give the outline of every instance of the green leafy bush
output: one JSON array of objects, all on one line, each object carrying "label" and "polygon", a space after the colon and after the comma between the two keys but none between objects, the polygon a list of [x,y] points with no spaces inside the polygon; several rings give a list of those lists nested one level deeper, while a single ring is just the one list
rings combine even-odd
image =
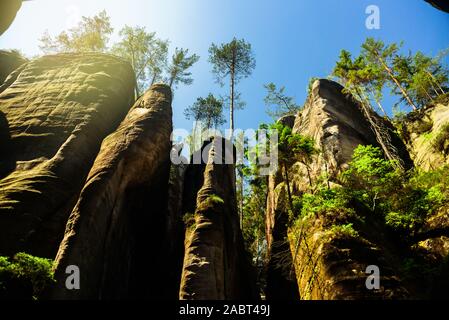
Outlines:
[{"label": "green leafy bush", "polygon": [[355,238],[359,236],[358,232],[355,230],[352,223],[350,223],[348,224],[340,225],[336,225],[332,226],[331,231],[332,233],[345,236],[348,237]]},{"label": "green leafy bush", "polygon": [[333,189],[320,189],[315,194],[305,193],[301,198],[295,198],[294,205],[295,210],[297,210],[302,218],[307,218],[321,214],[328,214],[335,213],[341,215],[354,213],[354,210],[350,208],[349,201],[350,199],[347,193],[341,188],[337,188]]},{"label": "green leafy bush", "polygon": [[342,175],[343,184],[348,188],[352,190],[353,195],[360,201],[373,210],[380,204],[389,198],[391,193],[397,190],[398,186],[402,186],[403,174],[400,170],[396,169],[394,162],[389,160],[385,160],[380,149],[369,145],[367,146],[361,145],[355,149],[352,160],[349,165],[349,167]]},{"label": "green leafy bush", "polygon": [[6,257],[0,257],[0,299],[38,299],[45,289],[55,281],[52,269],[52,261],[44,258],[35,257],[25,253],[17,253],[11,260]]},{"label": "green leafy bush", "polygon": [[446,168],[429,172],[414,171],[407,173],[395,169],[393,162],[384,159],[380,149],[370,146],[360,146],[354,152],[353,159],[348,168],[343,174],[344,185],[353,196],[373,211],[380,213],[384,216],[386,225],[396,230],[408,234],[417,230],[425,221],[428,216],[444,205],[449,195],[449,187],[448,189],[449,176]]}]

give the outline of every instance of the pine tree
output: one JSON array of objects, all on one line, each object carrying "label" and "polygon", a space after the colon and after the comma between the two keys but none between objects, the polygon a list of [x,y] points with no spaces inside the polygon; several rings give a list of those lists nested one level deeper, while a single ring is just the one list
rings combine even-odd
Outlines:
[{"label": "pine tree", "polygon": [[380,40],[376,41],[376,40],[372,38],[368,38],[362,46],[362,55],[366,60],[370,64],[377,66],[379,70],[384,70],[384,71],[391,81],[397,88],[409,105],[415,110],[417,110],[416,106],[399,80],[395,74],[393,67],[393,60],[397,55],[401,45],[399,46],[396,44],[386,45]]},{"label": "pine tree", "polygon": [[209,60],[213,67],[212,71],[220,84],[224,85],[224,79],[229,77],[230,83],[230,92],[229,96],[230,106],[230,122],[231,136],[235,126],[234,118],[235,104],[237,95],[236,86],[241,79],[249,77],[252,73],[256,64],[250,43],[248,43],[243,39],[239,40],[234,38],[231,42],[219,45],[212,44],[208,51],[210,55]]},{"label": "pine tree", "polygon": [[263,99],[267,107],[267,114],[275,119],[279,118],[286,115],[296,115],[301,108],[301,106],[297,105],[295,99],[285,94],[285,87],[283,86],[279,88],[273,83],[269,83],[264,86],[267,91],[267,96]]},{"label": "pine tree", "polygon": [[180,49],[176,48],[174,53],[172,57],[171,63],[167,69],[168,77],[167,82],[171,89],[181,83],[182,84],[189,85],[193,83],[193,79],[191,77],[191,72],[188,71],[195,63],[199,61],[199,57],[195,54],[188,56],[188,49]]},{"label": "pine tree", "polygon": [[135,72],[137,81],[136,94],[138,96],[142,94],[145,88],[153,84],[156,80],[161,78],[161,74],[166,63],[167,59],[168,41],[164,41],[157,38],[154,32],[149,33],[142,27],[132,27],[126,26],[119,31],[120,41],[114,45],[111,51],[114,54],[121,57],[130,62]]},{"label": "pine tree", "polygon": [[216,128],[222,125],[226,122],[223,116],[223,102],[215,97],[212,93],[208,93],[210,94],[205,98],[201,97],[197,98],[197,101],[191,106],[186,109],[184,113],[187,120],[201,121],[205,123],[205,129],[209,129]]}]

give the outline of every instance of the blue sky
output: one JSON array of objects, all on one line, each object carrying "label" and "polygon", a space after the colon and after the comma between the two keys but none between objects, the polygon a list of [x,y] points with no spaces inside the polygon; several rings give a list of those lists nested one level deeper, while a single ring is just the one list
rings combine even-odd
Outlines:
[{"label": "blue sky", "polygon": [[[173,105],[175,127],[191,129],[191,122],[184,119],[183,110],[194,102],[198,96],[206,96],[209,92],[225,95],[227,87],[221,88],[214,80],[208,60],[208,48],[212,42],[219,43],[230,41],[232,37],[243,38],[252,44],[257,62],[256,69],[251,77],[241,81],[238,88],[247,104],[246,109],[236,113],[236,128],[257,128],[259,123],[271,121],[265,113],[263,84],[270,82],[286,86],[288,94],[295,96],[299,105],[305,101],[308,80],[312,77],[326,77],[331,71],[341,49],[346,49],[356,53],[366,37],[376,37],[388,42],[405,40],[405,49],[414,51],[419,50],[435,56],[440,50],[449,47],[449,15],[434,9],[422,0],[323,0],[319,1],[307,0],[152,0],[35,0],[24,4],[13,25],[0,39],[0,49],[17,48],[30,56],[38,54],[38,39],[47,28],[51,34],[55,34],[73,24],[81,15],[92,16],[105,8],[117,32],[124,24],[144,26],[150,31],[155,31],[160,37],[171,41],[172,47],[184,47],[201,56],[200,62],[193,68],[194,84],[188,87],[181,87],[176,91]],[[381,30],[368,30],[365,26],[366,15],[365,10],[368,5],[377,5],[381,10]],[[395,101],[387,96],[384,103],[388,108]]]}]

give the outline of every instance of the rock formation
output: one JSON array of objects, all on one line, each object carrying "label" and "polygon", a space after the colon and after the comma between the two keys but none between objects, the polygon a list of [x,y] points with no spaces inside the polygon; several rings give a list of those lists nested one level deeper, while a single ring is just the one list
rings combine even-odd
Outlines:
[{"label": "rock formation", "polygon": [[[244,248],[243,239],[240,229],[236,203],[234,165],[230,164],[219,164],[220,162],[224,163],[226,153],[233,152],[230,142],[217,137],[201,152],[208,152],[209,160],[204,171],[203,185],[197,194],[196,207],[186,233],[184,261],[180,292],[180,299],[189,300],[229,300],[256,299],[258,294],[255,287],[255,281],[251,267]],[[197,165],[199,169],[202,165]]]},{"label": "rock formation", "polygon": [[438,9],[439,9],[448,13],[449,13],[449,3],[445,0],[424,0],[427,2]]},{"label": "rock formation", "polygon": [[26,61],[25,59],[21,57],[19,53],[14,51],[6,51],[0,50],[0,89],[2,85],[2,84],[11,73],[15,70],[21,65],[25,63]]},{"label": "rock formation", "polygon": [[43,57],[25,64],[11,79],[0,95],[0,133],[2,137],[0,157],[0,255],[8,255],[23,251],[42,257],[54,258],[64,233],[65,224],[83,186],[86,177],[99,150],[102,140],[116,128],[128,111],[134,98],[134,75],[130,65],[112,56],[92,54],[67,54]]},{"label": "rock formation", "polygon": [[0,36],[7,30],[14,20],[18,11],[21,7],[22,3],[22,0],[2,0],[0,3]]},{"label": "rock formation", "polygon": [[444,134],[443,130],[449,130],[449,103],[447,104],[441,104],[425,109],[423,113],[420,112],[409,114],[404,123],[401,134],[406,143],[411,156],[417,166],[425,170],[435,169],[449,163],[449,142],[439,138],[439,136]]},{"label": "rock formation", "polygon": [[[283,225],[287,221],[281,217],[287,215],[284,185],[279,183],[282,179],[270,176],[267,216],[268,243],[272,251],[281,246],[281,251],[270,254],[270,264],[275,266],[280,258],[285,270],[279,269],[267,281],[267,291],[275,293],[286,288],[278,288],[280,278],[287,284],[291,276],[296,277],[301,299],[369,299],[373,298],[394,299],[407,297],[407,291],[400,282],[400,277],[396,274],[394,254],[381,236],[382,232],[374,221],[368,227],[360,225],[360,237],[356,239],[347,239],[336,236],[328,237],[327,232],[334,222],[359,224],[342,213],[338,216],[328,215],[314,217],[304,222],[301,230],[288,230]],[[303,111],[296,117],[294,132],[314,138],[322,153],[314,160],[309,169],[314,181],[324,174],[328,175],[331,184],[336,183],[338,174],[345,168],[351,159],[354,149],[359,145],[369,144],[378,146],[376,138],[358,105],[352,98],[343,94],[341,86],[328,80],[320,80],[315,83]],[[373,292],[365,288],[366,275],[365,270],[368,265],[377,265],[383,270],[382,279],[384,286],[381,290]],[[304,191],[310,186],[305,166],[297,162],[292,169],[294,176],[292,184],[295,194]],[[404,146],[399,139],[391,137],[407,165],[411,165]],[[293,265],[286,268],[285,261],[292,261]]]},{"label": "rock formation", "polygon": [[[56,258],[56,276],[61,280],[55,294],[57,298],[78,299],[95,299],[126,298],[138,293],[144,297],[150,294],[147,290],[154,290],[154,280],[161,275],[152,273],[150,264],[157,264],[161,246],[157,241],[163,236],[160,232],[165,220],[163,208],[167,194],[171,144],[170,137],[172,130],[171,91],[166,85],[155,85],[139,99],[115,132],[106,138],[89,174],[75,207],[70,216],[65,235]],[[64,286],[65,268],[70,265],[77,265],[82,271],[81,284],[82,290],[69,291]],[[138,283],[140,289],[135,288]]]},{"label": "rock formation", "polygon": [[[260,298],[253,269],[245,248],[237,210],[234,165],[225,162],[236,155],[228,140],[218,137],[206,142],[191,159],[204,159],[199,163],[174,165],[169,156],[181,153],[181,146],[173,146],[170,140],[172,131],[171,89],[162,83],[152,86],[138,101],[134,101],[135,77],[129,64],[113,56],[101,54],[62,54],[43,57],[27,62],[13,53],[0,52],[0,256],[11,256],[19,252],[55,259],[54,267],[57,283],[47,294],[50,299],[109,299],[256,300]],[[297,223],[290,225],[285,184],[280,171],[268,178],[266,221],[268,258],[265,293],[268,300],[329,299],[403,299],[419,297],[441,297],[449,285],[447,278],[449,246],[449,211],[447,207],[429,214],[423,226],[411,236],[413,243],[406,248],[400,247],[386,228],[385,222],[362,204],[352,199],[347,208],[297,218]],[[320,180],[327,182],[328,190],[344,185],[338,176],[347,168],[357,145],[381,146],[379,138],[358,102],[350,96],[343,94],[341,86],[329,80],[318,80],[313,86],[304,108],[298,115],[281,118],[279,122],[292,128],[293,132],[312,137],[320,151],[307,166],[298,162],[290,168],[292,193],[299,197],[310,190],[310,180],[314,185]],[[448,164],[449,144],[449,107],[445,102],[408,116],[399,135],[390,122],[374,113],[369,114],[405,169],[430,169]],[[399,271],[404,251],[440,268],[432,284],[403,278]],[[366,288],[366,267],[377,265],[381,271],[381,289],[372,291]],[[81,290],[66,290],[66,267],[75,265],[80,269]],[[331,231],[333,227],[352,224],[357,237]]]},{"label": "rock formation", "polygon": [[[286,199],[285,191],[280,170],[277,174],[268,177],[268,188],[266,224],[267,250],[268,261],[266,270],[267,286],[265,290],[266,300],[298,300],[300,297],[295,275],[291,268],[293,265],[292,256],[290,252],[290,246],[286,238],[288,231],[287,225],[288,221],[287,203],[282,200]],[[296,116],[288,116],[282,118],[277,121],[284,125],[293,128]],[[282,266],[290,266],[290,269]]]}]

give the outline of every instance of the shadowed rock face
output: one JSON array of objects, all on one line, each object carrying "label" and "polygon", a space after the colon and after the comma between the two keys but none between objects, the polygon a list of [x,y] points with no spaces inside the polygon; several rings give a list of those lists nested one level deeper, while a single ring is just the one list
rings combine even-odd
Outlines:
[{"label": "shadowed rock face", "polygon": [[3,0],[1,1],[0,2],[0,36],[7,30],[12,23],[16,16],[16,15],[22,4],[22,0]]},{"label": "shadowed rock face", "polygon": [[43,57],[25,64],[0,95],[0,135],[5,138],[0,145],[0,228],[0,255],[8,255],[23,251],[39,256],[54,258],[63,235],[66,222],[104,138],[114,131],[126,114],[133,102],[134,74],[130,65],[112,56],[92,54],[66,54]]},{"label": "shadowed rock face", "polygon": [[[287,207],[285,187],[280,174],[270,177],[267,214],[268,245],[271,250],[269,265],[276,265],[278,259],[292,261],[293,266],[286,266],[282,269],[272,270],[271,275],[267,275],[267,290],[272,290],[270,298],[274,299],[288,288],[289,276],[296,276],[301,299],[398,299],[407,297],[408,293],[401,284],[396,268],[395,252],[391,250],[382,229],[376,221],[367,218],[366,225],[361,225],[344,215],[327,214],[320,216],[311,217],[303,222],[301,230],[283,227],[287,220]],[[353,99],[343,94],[341,86],[329,80],[319,80],[315,84],[302,112],[297,116],[294,127],[294,132],[314,138],[317,148],[323,151],[311,163],[310,168],[313,184],[323,174],[329,174],[331,187],[336,183],[338,174],[347,167],[355,148],[361,144],[378,146],[375,136],[358,106]],[[309,188],[307,171],[304,165],[297,163],[291,169],[293,192],[299,194]],[[383,270],[382,277],[383,288],[376,291],[367,290],[365,286],[366,277],[365,270],[368,265],[377,265]],[[335,223],[353,223],[361,237],[352,239],[338,236],[329,236],[328,232]],[[405,147],[397,138],[392,137],[393,142],[406,163],[411,163]],[[279,288],[280,279],[285,282],[285,288]]]},{"label": "shadowed rock face", "polygon": [[449,2],[446,0],[424,0],[427,2],[437,8],[448,13],[449,13]]},{"label": "shadowed rock face", "polygon": [[[6,51],[0,50],[0,88],[2,84],[10,74],[12,72],[24,63],[27,61],[21,57],[19,53],[12,51]],[[1,88],[0,91],[1,93]]]},{"label": "shadowed rock face", "polygon": [[[165,85],[154,85],[134,106],[116,131],[106,138],[89,174],[87,180],[68,222],[65,235],[56,258],[56,277],[61,281],[61,285],[55,289],[54,297],[60,299],[100,299],[137,297],[146,298],[151,297],[153,290],[154,298],[158,298],[156,282],[165,280],[162,274],[155,271],[153,266],[163,262],[159,255],[163,247],[161,231],[164,225],[166,201],[170,163],[170,137],[172,130],[171,90]],[[81,283],[82,290],[69,291],[64,288],[65,268],[69,265],[76,265],[82,270]]]},{"label": "shadowed rock face", "polygon": [[[293,265],[292,257],[289,244],[285,239],[288,232],[288,214],[285,191],[282,183],[283,179],[281,175],[281,171],[278,171],[276,175],[269,176],[268,181],[267,214],[266,219],[267,256],[269,257],[266,272],[266,281],[267,285],[265,289],[266,299],[270,301],[277,300],[298,300],[300,297],[295,275],[292,271]],[[286,116],[277,121],[288,127],[293,128],[296,116]],[[282,265],[287,266],[286,268],[281,266],[280,260],[282,260]]]},{"label": "shadowed rock face", "polygon": [[255,279],[244,249],[243,238],[240,230],[236,203],[234,173],[234,166],[212,163],[211,159],[217,157],[223,159],[223,150],[232,151],[228,141],[219,138],[215,138],[209,150],[209,162],[204,169],[204,182],[197,195],[197,200],[194,218],[186,233],[184,261],[180,292],[180,300],[216,300],[257,299],[258,295],[255,286]]}]

